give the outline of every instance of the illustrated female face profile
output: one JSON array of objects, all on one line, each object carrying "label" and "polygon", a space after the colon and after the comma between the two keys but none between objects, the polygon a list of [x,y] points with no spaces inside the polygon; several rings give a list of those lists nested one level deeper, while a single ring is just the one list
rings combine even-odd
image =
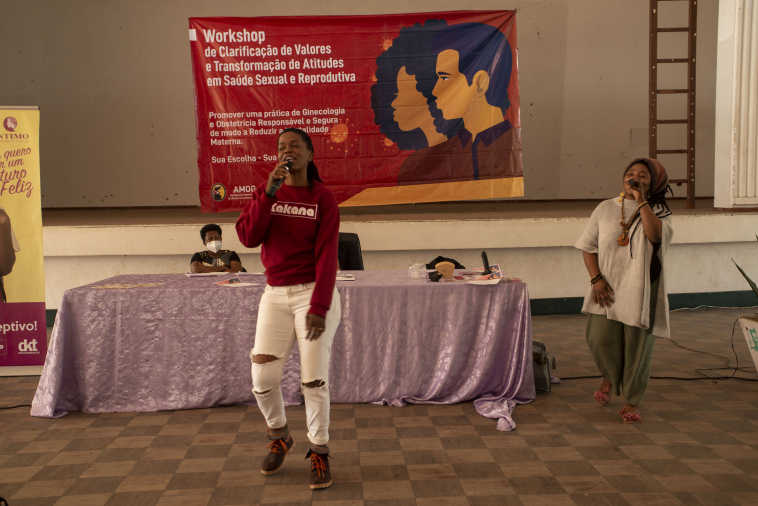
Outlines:
[{"label": "illustrated female face profile", "polygon": [[459,132],[463,127],[462,119],[447,121],[435,104],[432,91],[438,78],[436,71],[437,52],[432,45],[434,38],[448,26],[445,20],[431,20],[402,28],[389,47],[376,58],[375,84],[371,88],[371,102],[374,113],[374,122],[388,141],[396,144],[399,150],[420,150],[443,142]]},{"label": "illustrated female face profile", "polygon": [[417,82],[415,76],[408,74],[405,65],[399,69],[397,77],[397,91],[396,96],[391,105],[394,111],[393,118],[401,130],[406,131],[421,129],[426,137],[430,147],[445,141],[447,136],[438,132],[434,124],[434,119],[429,109],[426,97],[417,89]]}]

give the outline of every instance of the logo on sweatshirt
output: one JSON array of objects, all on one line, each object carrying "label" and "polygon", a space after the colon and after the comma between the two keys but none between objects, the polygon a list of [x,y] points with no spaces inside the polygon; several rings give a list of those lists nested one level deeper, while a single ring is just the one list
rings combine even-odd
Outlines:
[{"label": "logo on sweatshirt", "polygon": [[318,208],[318,204],[308,205],[310,204],[297,203],[279,202],[272,207],[272,214],[305,218],[316,219],[317,212]]}]

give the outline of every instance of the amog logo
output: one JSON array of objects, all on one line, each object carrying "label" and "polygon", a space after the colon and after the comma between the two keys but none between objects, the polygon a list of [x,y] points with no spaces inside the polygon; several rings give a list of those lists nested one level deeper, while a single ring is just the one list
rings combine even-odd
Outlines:
[{"label": "amog logo", "polygon": [[280,202],[282,203],[275,204],[272,209],[272,214],[315,219],[317,213],[318,205],[313,205],[297,203]]}]

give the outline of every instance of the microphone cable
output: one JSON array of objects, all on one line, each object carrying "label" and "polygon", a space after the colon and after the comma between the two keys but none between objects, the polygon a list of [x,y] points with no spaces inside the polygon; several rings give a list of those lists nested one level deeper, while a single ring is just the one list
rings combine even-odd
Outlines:
[{"label": "microphone cable", "polygon": [[[699,353],[715,357],[726,361],[726,367],[702,368],[698,368],[693,371],[701,376],[699,377],[655,376],[650,375],[650,379],[664,379],[690,381],[697,380],[714,380],[712,381],[733,379],[752,382],[758,381],[758,375],[752,378],[745,378],[736,376],[737,372],[749,374],[751,373],[745,369],[755,369],[755,366],[739,366],[739,359],[734,346],[734,336],[739,317],[734,322],[731,336],[730,343],[736,362],[736,366],[731,366],[731,359],[725,356],[720,355],[687,347],[678,343],[672,339],[668,338],[672,343],[678,347],[692,352]],[[721,371],[724,370],[732,370],[732,376],[710,376],[700,371]],[[582,376],[558,378],[562,380],[581,379],[593,379],[602,378],[602,375],[590,375]]]}]

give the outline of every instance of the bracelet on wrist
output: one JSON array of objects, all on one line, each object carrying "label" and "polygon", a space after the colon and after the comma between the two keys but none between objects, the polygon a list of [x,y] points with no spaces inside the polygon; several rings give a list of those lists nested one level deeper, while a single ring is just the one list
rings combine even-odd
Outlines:
[{"label": "bracelet on wrist", "polygon": [[602,274],[598,274],[590,280],[590,284],[593,285],[601,279],[602,279]]}]

